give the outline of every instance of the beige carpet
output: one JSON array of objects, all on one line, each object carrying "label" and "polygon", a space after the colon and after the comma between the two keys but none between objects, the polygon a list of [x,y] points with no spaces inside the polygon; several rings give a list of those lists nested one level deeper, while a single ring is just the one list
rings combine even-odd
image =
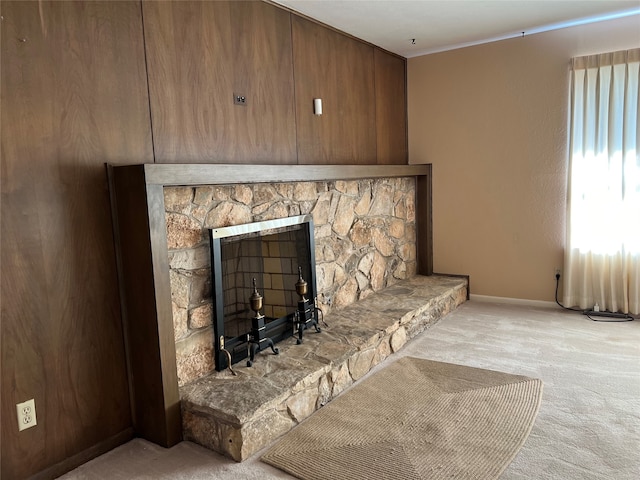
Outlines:
[{"label": "beige carpet", "polygon": [[[581,314],[552,307],[489,303],[471,300],[452,312],[440,322],[418,336],[346,391],[343,395],[383,369],[390,362],[409,356],[519,374],[541,379],[544,383],[543,400],[530,435],[513,460],[501,475],[499,480],[638,480],[640,470],[640,331],[640,321],[616,323],[591,321]],[[261,461],[259,453],[240,464],[187,440],[167,449],[140,438],[136,438],[64,475],[62,480],[295,480],[292,476]]]},{"label": "beige carpet", "polygon": [[406,357],[384,368],[326,406],[289,433],[262,457],[263,461],[304,480],[319,479],[486,479],[497,478],[508,465],[523,444],[533,425],[541,399],[542,381],[526,377],[410,357]]}]

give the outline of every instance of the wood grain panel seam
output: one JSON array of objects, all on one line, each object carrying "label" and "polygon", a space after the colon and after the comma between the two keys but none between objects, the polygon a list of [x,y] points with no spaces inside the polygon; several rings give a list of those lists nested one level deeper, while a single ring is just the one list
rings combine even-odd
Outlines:
[{"label": "wood grain panel seam", "polygon": [[149,74],[147,46],[146,37],[144,15],[143,0],[140,0],[141,25],[142,27],[142,38],[144,55],[145,75],[147,91],[148,108],[150,127],[151,142],[152,150],[153,162],[156,163],[155,141],[154,132],[152,109]]},{"label": "wood grain panel seam", "polygon": [[[294,41],[293,23],[292,14],[289,10],[289,20],[291,44],[291,48],[290,52],[291,56],[292,73],[294,106],[293,111],[294,118],[295,138],[296,160],[296,164],[300,165],[300,152],[299,147],[300,143],[299,139],[298,122],[297,101],[296,78],[295,51],[296,45]],[[274,2],[267,2],[272,4]]]}]

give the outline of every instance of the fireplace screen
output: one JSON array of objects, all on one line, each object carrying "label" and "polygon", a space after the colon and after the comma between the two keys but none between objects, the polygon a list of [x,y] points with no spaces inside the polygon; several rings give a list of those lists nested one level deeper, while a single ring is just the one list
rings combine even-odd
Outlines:
[{"label": "fireplace screen", "polygon": [[[313,236],[313,222],[310,214],[280,219],[215,229],[210,229],[213,297],[214,301],[215,358],[216,370],[227,368],[230,357],[232,364],[250,356],[249,366],[255,352],[269,346],[277,353],[273,343],[296,334],[300,326],[301,308],[300,279],[307,283],[306,301],[313,308],[316,294],[315,251]],[[310,315],[315,316],[315,307]]]}]

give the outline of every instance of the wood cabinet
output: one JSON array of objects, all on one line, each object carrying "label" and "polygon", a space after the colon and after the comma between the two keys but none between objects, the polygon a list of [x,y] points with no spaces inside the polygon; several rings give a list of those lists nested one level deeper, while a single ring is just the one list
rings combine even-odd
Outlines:
[{"label": "wood cabinet", "polygon": [[376,118],[377,162],[381,164],[408,164],[407,131],[406,68],[404,59],[376,48],[374,52],[375,66],[375,94]]},{"label": "wood cabinet", "polygon": [[[212,2],[143,2],[144,22],[155,157],[157,163],[296,163],[290,13],[265,2],[216,1]],[[234,105],[234,93],[246,98],[246,105]]]},{"label": "wood cabinet", "polygon": [[[139,2],[1,2],[0,6],[2,16],[1,65],[1,239],[2,321],[1,325],[2,459],[0,477],[9,479],[26,478],[39,473],[41,478],[53,478],[133,437],[108,188],[104,163],[153,162]],[[15,404],[35,398],[37,425],[19,433]]]},{"label": "wood cabinet", "polygon": [[[374,50],[371,46],[313,22],[294,15],[292,21],[293,55],[294,59],[296,118],[298,149],[298,164],[359,164],[376,163],[376,122],[374,76]],[[314,115],[313,102],[314,98],[321,98],[323,103],[323,115]]]}]

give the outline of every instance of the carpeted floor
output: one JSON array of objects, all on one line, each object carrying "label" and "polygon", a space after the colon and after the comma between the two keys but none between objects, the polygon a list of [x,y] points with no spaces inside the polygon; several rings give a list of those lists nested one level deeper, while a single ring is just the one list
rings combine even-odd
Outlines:
[{"label": "carpeted floor", "polygon": [[539,407],[542,391],[542,381],[528,377],[411,357],[404,357],[389,364],[333,401],[282,438],[262,456],[261,460],[301,479],[314,480],[426,479],[430,480],[471,479],[497,479],[513,458],[529,434]]},{"label": "carpeted floor", "polygon": [[[525,444],[501,476],[502,480],[530,479],[631,480],[640,476],[640,321],[622,323],[594,322],[581,315],[552,308],[489,304],[472,301],[463,305],[432,328],[414,339],[394,357],[410,356],[494,370],[541,379],[544,383],[544,396],[535,424]],[[261,451],[241,465],[186,441],[170,449],[164,449],[139,438],[102,456],[60,478],[67,480],[104,479],[172,479],[181,480],[220,479],[272,479],[293,477],[259,461]]]}]

